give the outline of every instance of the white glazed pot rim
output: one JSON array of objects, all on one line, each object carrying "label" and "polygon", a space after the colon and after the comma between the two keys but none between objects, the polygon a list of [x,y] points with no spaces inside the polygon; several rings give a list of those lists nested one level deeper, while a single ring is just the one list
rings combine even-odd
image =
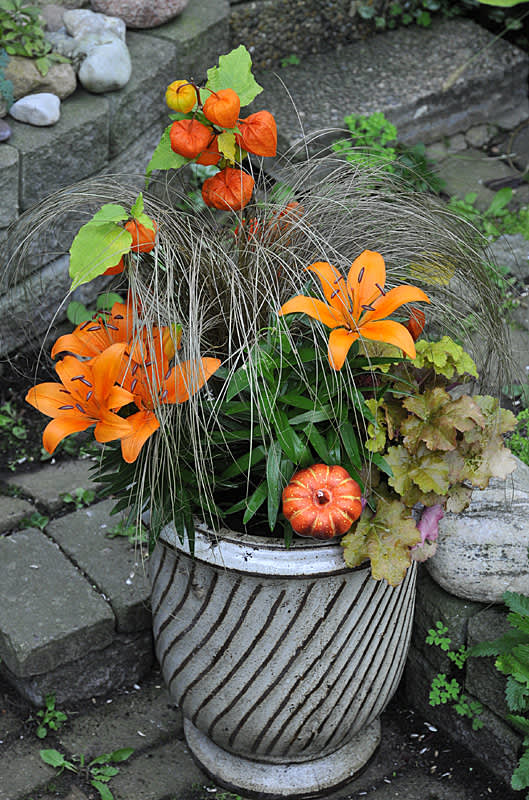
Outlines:
[{"label": "white glazed pot rim", "polygon": [[[198,560],[221,568],[259,575],[300,577],[346,573],[352,570],[345,564],[342,545],[338,541],[294,540],[288,550],[281,540],[238,533],[224,528],[217,532],[212,531],[203,523],[197,523],[195,529],[195,543],[193,557]],[[182,543],[172,523],[161,530],[160,538],[165,544],[190,555],[191,551],[187,539]],[[354,569],[364,569],[363,565]]]}]

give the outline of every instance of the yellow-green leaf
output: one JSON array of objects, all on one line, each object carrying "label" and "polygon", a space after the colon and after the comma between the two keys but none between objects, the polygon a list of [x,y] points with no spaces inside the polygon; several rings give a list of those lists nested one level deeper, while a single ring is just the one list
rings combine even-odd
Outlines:
[{"label": "yellow-green leaf", "polygon": [[108,268],[117,264],[122,256],[130,251],[132,243],[132,237],[130,233],[114,222],[109,222],[94,225],[90,223],[82,227],[74,239],[70,249],[70,266],[69,270],[72,281],[71,290],[103,274]]},{"label": "yellow-green leaf", "polygon": [[248,105],[263,89],[255,80],[251,70],[252,63],[250,54],[243,44],[226,54],[219,57],[219,66],[208,69],[206,88],[212,91],[218,91],[222,89],[231,88],[238,94],[242,106]]},{"label": "yellow-green leaf", "polygon": [[236,146],[235,133],[224,132],[217,136],[217,145],[220,153],[230,162],[235,162],[236,156],[235,150]]}]

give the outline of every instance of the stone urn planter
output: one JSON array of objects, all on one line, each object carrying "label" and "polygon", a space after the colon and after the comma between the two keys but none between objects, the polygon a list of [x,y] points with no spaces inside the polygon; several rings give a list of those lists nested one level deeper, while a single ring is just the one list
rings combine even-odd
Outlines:
[{"label": "stone urn planter", "polygon": [[319,796],[349,782],[375,752],[380,739],[379,717],[398,686],[407,654],[414,609],[416,564],[412,564],[403,583],[395,589],[372,579],[369,567],[345,568],[340,543],[297,541],[287,550],[280,541],[223,531],[221,540],[204,528],[197,530],[194,558],[169,525],[162,533],[151,559],[153,624],[157,654],[169,692],[183,711],[186,740],[195,758],[206,773],[218,783],[237,792],[269,798]]}]

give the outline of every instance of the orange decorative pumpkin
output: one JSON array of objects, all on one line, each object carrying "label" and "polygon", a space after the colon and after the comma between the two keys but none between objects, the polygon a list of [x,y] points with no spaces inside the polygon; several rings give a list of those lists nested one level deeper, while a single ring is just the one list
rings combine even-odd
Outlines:
[{"label": "orange decorative pumpkin", "polygon": [[283,491],[282,497],[284,514],[297,534],[320,539],[329,539],[345,534],[362,513],[361,491],[359,486],[344,468],[338,465],[330,466],[323,464],[316,464],[294,474],[289,484]]}]

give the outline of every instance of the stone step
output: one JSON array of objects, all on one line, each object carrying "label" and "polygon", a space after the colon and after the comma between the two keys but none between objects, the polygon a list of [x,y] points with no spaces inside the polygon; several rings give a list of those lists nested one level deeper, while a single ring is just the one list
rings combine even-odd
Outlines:
[{"label": "stone step", "polygon": [[[26,520],[37,508],[53,515],[66,509],[62,497],[64,492],[93,486],[88,467],[92,462],[80,461],[49,465],[37,471],[8,477],[10,491],[20,490],[27,499],[0,496],[0,526],[9,532],[0,537],[0,584],[3,588],[3,601],[0,611],[0,672],[26,700],[42,706],[46,693],[55,692],[58,702],[74,702],[111,691],[136,681],[150,669],[154,659],[149,601],[150,591],[144,563],[145,553],[121,536],[111,538],[107,535],[119,519],[110,515],[115,501],[106,500],[55,518],[45,524],[43,532],[34,528],[14,529],[24,522],[18,518],[23,510]],[[24,506],[12,509],[15,501]]]},{"label": "stone step", "polygon": [[[398,129],[399,139],[408,143],[432,142],[482,124],[493,124],[510,129],[529,116],[527,93],[528,56],[502,39],[495,41],[490,33],[469,20],[438,20],[428,29],[413,27],[394,30],[330,51],[305,57],[300,65],[282,68],[279,74],[264,72],[258,74],[258,80],[265,90],[255,101],[256,107],[266,107],[275,114],[278,125],[280,148],[283,152],[299,145],[304,136],[311,138],[325,131],[312,150],[320,149],[338,136],[337,129],[344,129],[344,117],[352,113],[366,115],[381,111]],[[446,84],[455,69],[467,65],[447,89]]]}]

